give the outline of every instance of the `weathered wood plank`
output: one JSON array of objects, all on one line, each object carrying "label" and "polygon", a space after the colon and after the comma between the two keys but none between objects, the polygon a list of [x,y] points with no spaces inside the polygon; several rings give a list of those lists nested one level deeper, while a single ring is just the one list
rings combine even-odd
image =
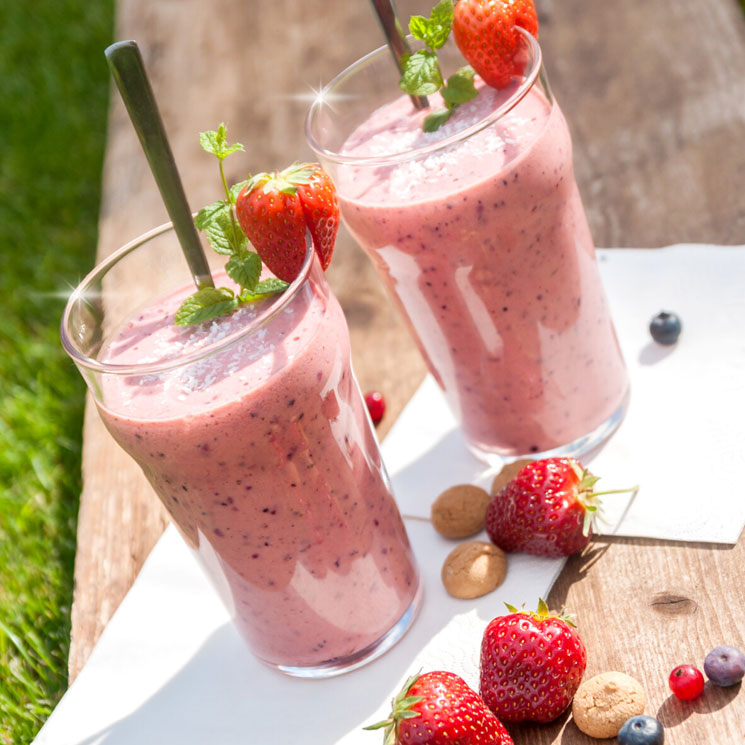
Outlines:
[{"label": "weathered wood plank", "polygon": [[[626,0],[622,3],[541,0],[541,41],[553,88],[573,131],[577,175],[597,245],[653,246],[682,241],[745,243],[745,23],[735,0]],[[228,160],[230,180],[310,155],[301,131],[309,92],[381,41],[367,3],[332,0],[254,2],[182,0],[178,3],[119,0],[117,37],[139,40],[193,207],[214,200],[216,184],[194,134],[225,120],[231,136],[247,145],[247,156]],[[647,713],[658,714],[676,743],[733,742],[743,739],[743,699],[731,691],[709,690],[698,703],[682,706],[667,698],[666,675],[680,661],[701,663],[705,651],[719,643],[744,644],[741,588],[745,573],[742,541],[733,549],[615,538],[570,561],[550,596],[552,606],[568,605],[580,613],[580,630],[590,651],[588,673],[623,668],[643,681],[650,700]],[[89,406],[84,432],[84,486],[79,523],[70,674],[74,678],[165,524],[162,511],[136,467],[114,445]],[[349,317],[356,370],[363,388],[381,388],[391,410],[379,434],[384,434],[423,376],[423,365],[365,258],[343,231],[329,278]],[[99,258],[166,217],[122,106],[114,96],[110,123],[99,241]],[[517,734],[517,743],[590,743],[566,718],[551,727],[526,728]],[[429,10],[430,0],[398,0],[400,15]]]},{"label": "weathered wood plank", "polygon": [[657,0],[652,3],[636,0],[608,3],[583,0],[544,0],[540,37],[552,86],[570,124],[574,141],[576,172],[597,246],[660,246],[680,242],[745,243],[745,212],[742,196],[745,185],[745,75],[745,21],[737,0]]}]

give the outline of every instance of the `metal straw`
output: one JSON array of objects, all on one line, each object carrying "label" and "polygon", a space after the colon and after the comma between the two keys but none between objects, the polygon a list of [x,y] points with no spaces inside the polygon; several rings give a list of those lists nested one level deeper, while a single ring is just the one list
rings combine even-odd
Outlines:
[{"label": "metal straw", "polygon": [[197,288],[214,287],[207,260],[196,230],[182,184],[138,46],[134,40],[115,42],[105,50],[107,62],[138,136],[170,218]]},{"label": "metal straw", "polygon": [[[392,0],[370,0],[395,62],[401,74],[403,73],[402,57],[410,53],[410,49],[397,17]],[[429,104],[426,97],[411,95],[410,97],[415,108],[420,109],[428,108]]]}]

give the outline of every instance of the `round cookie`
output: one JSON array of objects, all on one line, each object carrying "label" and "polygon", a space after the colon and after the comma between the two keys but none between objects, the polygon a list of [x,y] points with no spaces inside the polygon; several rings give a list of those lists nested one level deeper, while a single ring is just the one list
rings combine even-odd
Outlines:
[{"label": "round cookie", "polygon": [[572,704],[572,712],[575,723],[582,732],[594,738],[608,738],[615,737],[623,725],[630,717],[642,714],[646,703],[646,696],[640,683],[625,673],[612,671],[597,675],[583,682],[575,694]]},{"label": "round cookie", "polygon": [[505,554],[496,546],[490,543],[479,541],[470,541],[461,544],[451,551],[444,563],[441,574],[442,581],[449,594],[457,598],[468,599],[479,597],[496,589],[505,579],[507,568],[507,560]]},{"label": "round cookie", "polygon": [[494,495],[500,492],[518,473],[522,468],[532,462],[532,459],[520,459],[506,465],[498,472],[494,478],[491,488],[491,494]]},{"label": "round cookie", "polygon": [[440,494],[433,504],[431,510],[431,521],[436,531],[447,538],[465,538],[476,534],[484,528],[486,511],[490,498],[485,490],[475,486],[464,484],[451,487]]}]

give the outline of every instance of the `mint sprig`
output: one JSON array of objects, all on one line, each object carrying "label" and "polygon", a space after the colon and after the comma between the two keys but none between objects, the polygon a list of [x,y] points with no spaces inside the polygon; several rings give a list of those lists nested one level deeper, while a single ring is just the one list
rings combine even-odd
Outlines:
[{"label": "mint sprig", "polygon": [[203,149],[217,158],[225,199],[206,206],[197,213],[194,221],[197,229],[204,232],[210,245],[218,254],[229,256],[225,268],[228,275],[240,288],[239,294],[228,288],[203,288],[185,299],[175,315],[175,324],[181,326],[199,324],[232,312],[242,304],[254,302],[270,295],[283,292],[289,283],[274,278],[261,282],[262,261],[257,253],[249,249],[249,242],[236,220],[234,208],[239,193],[250,181],[243,181],[232,186],[228,186],[222,162],[231,154],[245,150],[240,143],[228,144],[226,126],[220,123],[218,129],[200,133],[200,143]]},{"label": "mint sprig", "polygon": [[175,323],[182,326],[196,324],[211,320],[234,310],[238,305],[238,300],[234,295],[233,291],[227,288],[204,287],[186,299],[175,313]]},{"label": "mint sprig", "polygon": [[428,96],[440,91],[447,108],[429,114],[422,123],[425,132],[434,132],[447,121],[458,106],[476,97],[478,93],[474,85],[474,70],[469,66],[465,66],[444,81],[436,52],[447,42],[452,28],[454,8],[453,0],[440,0],[433,9],[429,17],[419,16],[411,16],[409,30],[414,37],[422,41],[428,48],[404,56],[402,60],[403,73],[398,85],[403,92],[416,96]]},{"label": "mint sprig", "polygon": [[287,283],[277,278],[269,278],[269,279],[258,282],[251,293],[245,289],[240,296],[240,302],[245,303],[255,302],[267,297],[269,295],[281,292],[287,287]]},{"label": "mint sprig", "polygon": [[399,86],[404,92],[417,96],[427,96],[435,93],[444,85],[436,53],[428,50],[420,50],[412,54],[405,55],[402,61],[403,71]]},{"label": "mint sprig", "polygon": [[410,18],[409,29],[414,37],[424,42],[432,50],[440,49],[448,40],[452,27],[454,12],[454,5],[452,0],[441,0],[433,9],[429,17],[415,15]]},{"label": "mint sprig", "polygon": [[233,254],[226,264],[226,271],[229,277],[239,285],[243,289],[255,291],[258,282],[262,271],[262,262],[258,255],[254,252],[245,251],[243,254]]}]

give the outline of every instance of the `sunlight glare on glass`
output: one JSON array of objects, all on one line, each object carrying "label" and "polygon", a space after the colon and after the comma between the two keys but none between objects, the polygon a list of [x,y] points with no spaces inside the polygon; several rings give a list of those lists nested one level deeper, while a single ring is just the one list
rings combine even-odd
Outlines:
[{"label": "sunlight glare on glass", "polygon": [[66,287],[50,291],[44,291],[30,290],[28,295],[32,298],[37,299],[51,299],[67,301],[75,289],[75,286],[66,281],[65,280]]},{"label": "sunlight glare on glass", "polygon": [[319,107],[326,106],[333,108],[334,104],[351,97],[346,95],[333,93],[325,89],[325,88],[320,82],[317,88],[310,86],[308,91],[289,94],[283,98],[308,104],[314,104]]}]

